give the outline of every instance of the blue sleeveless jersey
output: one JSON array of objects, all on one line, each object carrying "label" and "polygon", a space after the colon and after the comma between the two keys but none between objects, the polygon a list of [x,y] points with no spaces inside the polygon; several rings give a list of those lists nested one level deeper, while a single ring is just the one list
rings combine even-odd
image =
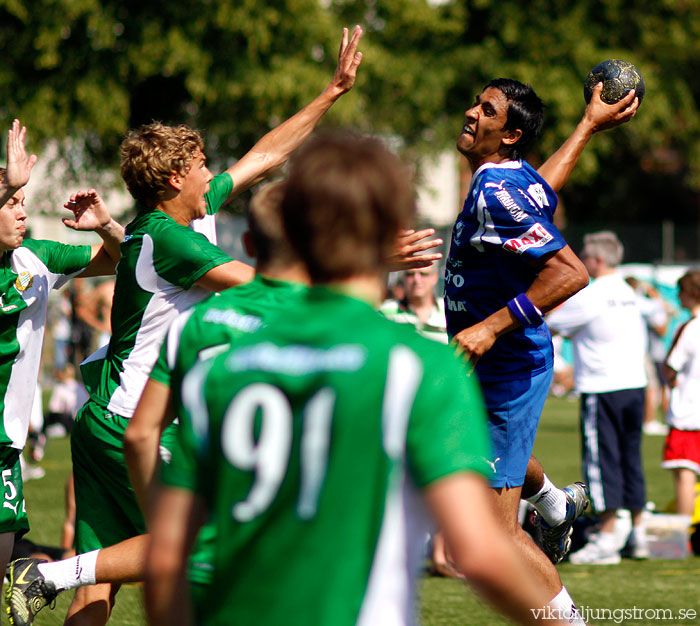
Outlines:
[{"label": "blue sleeveless jersey", "polygon": [[[566,242],[551,221],[558,202],[556,194],[544,179],[528,164],[522,161],[510,161],[498,164],[485,163],[474,174],[468,196],[453,228],[451,245],[445,271],[445,307],[448,335],[453,336],[460,331],[481,321],[506,305],[509,300],[528,289],[538,274],[531,264],[541,257],[565,247]],[[494,345],[477,363],[476,370],[481,380],[513,379],[526,377],[552,366],[551,335],[544,321],[539,326],[517,329],[498,338]]]}]

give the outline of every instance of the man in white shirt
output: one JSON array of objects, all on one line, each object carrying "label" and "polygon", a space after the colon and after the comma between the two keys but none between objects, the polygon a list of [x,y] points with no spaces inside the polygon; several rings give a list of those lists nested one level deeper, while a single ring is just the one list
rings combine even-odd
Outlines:
[{"label": "man in white shirt", "polygon": [[641,523],[646,497],[640,450],[645,390],[647,383],[644,362],[647,340],[646,327],[637,296],[616,269],[623,256],[623,247],[615,233],[604,231],[585,236],[581,258],[593,280],[590,285],[571,298],[546,318],[551,329],[571,339],[574,351],[574,376],[576,389],[581,395],[581,425],[583,456],[583,472],[590,489],[591,502],[601,519],[600,529],[581,550],[571,555],[571,563],[613,564],[620,561],[620,546],[614,533],[617,509],[630,509],[634,526],[631,537],[632,555],[644,559],[648,552]]}]

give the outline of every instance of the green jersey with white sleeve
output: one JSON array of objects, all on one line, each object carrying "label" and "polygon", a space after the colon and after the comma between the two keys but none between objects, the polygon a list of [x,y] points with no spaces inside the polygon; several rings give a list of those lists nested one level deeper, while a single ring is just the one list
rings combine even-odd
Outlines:
[{"label": "green jersey with white sleeve", "polygon": [[[307,287],[297,283],[275,280],[259,274],[250,282],[213,295],[177,317],[171,325],[162,346],[160,355],[151,373],[151,378],[171,387],[174,397],[178,398],[183,375],[200,359],[207,358],[236,344],[239,339],[264,328],[270,319],[294,306],[307,291]],[[190,580],[202,584],[209,584],[212,579],[215,531],[212,524],[207,524],[201,531],[191,556],[188,576]]]},{"label": "green jersey with white sleeve", "polygon": [[[215,576],[205,614],[196,616],[199,624],[223,626],[230,624],[343,626],[373,624],[395,626],[413,623],[414,585],[429,523],[419,489],[458,471],[488,475],[489,448],[485,413],[478,385],[448,348],[419,336],[412,327],[387,321],[366,303],[318,286],[296,307],[256,334],[241,339],[233,349],[195,366],[183,380],[180,413],[190,416],[180,430],[182,441],[162,482],[193,490],[203,496],[217,525]],[[188,455],[196,461],[194,483],[188,474],[189,463],[180,460]]]},{"label": "green jersey with white sleeve", "polygon": [[0,411],[2,418],[0,429],[0,445],[13,447],[21,450],[25,445],[38,376],[45,328],[49,293],[53,289],[60,288],[72,277],[84,270],[91,260],[91,248],[87,245],[67,245],[51,241],[35,240],[26,240],[18,249],[4,252],[0,260],[0,351]]},{"label": "green jersey with white sleeve", "polygon": [[[212,268],[231,261],[230,257],[207,240],[205,236],[177,222],[162,211],[142,209],[127,227],[121,249],[122,257],[118,265],[111,318],[112,336],[109,344],[88,358],[83,365],[83,377],[92,400],[107,411],[128,418],[132,416],[146,381],[157,358],[167,327],[178,315],[212,293],[194,283]],[[230,194],[233,184],[229,175],[225,173],[214,178],[205,197],[208,207],[220,207]]]}]

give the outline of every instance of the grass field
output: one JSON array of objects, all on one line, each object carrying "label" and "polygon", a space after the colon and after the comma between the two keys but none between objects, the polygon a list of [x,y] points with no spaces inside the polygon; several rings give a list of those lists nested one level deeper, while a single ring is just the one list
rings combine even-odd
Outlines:
[{"label": "grass field", "polygon": [[[646,624],[658,626],[700,623],[700,557],[677,561],[654,560],[638,562],[624,560],[619,566],[576,566],[565,564],[559,566],[561,576],[577,605],[589,608],[590,623],[635,626]],[[29,536],[37,543],[58,544],[63,520],[63,487],[70,468],[68,440],[50,440],[44,464],[47,474],[45,478],[27,483],[25,490],[32,529]],[[535,451],[551,478],[561,485],[580,478],[580,459],[576,402],[552,399],[547,403],[539,431]],[[421,586],[421,615],[424,626],[497,626],[508,623],[494,613],[458,581],[426,577]],[[644,437],[644,459],[649,498],[662,510],[671,498],[672,492],[670,478],[659,466],[663,437]],[[141,600],[141,589],[137,586],[127,586],[120,592],[110,625],[119,626],[137,626],[145,623]],[[71,594],[59,597],[55,611],[44,610],[35,621],[36,625],[62,624]],[[681,611],[687,611],[694,610],[696,617],[680,619]],[[3,611],[2,624],[8,624]]]}]

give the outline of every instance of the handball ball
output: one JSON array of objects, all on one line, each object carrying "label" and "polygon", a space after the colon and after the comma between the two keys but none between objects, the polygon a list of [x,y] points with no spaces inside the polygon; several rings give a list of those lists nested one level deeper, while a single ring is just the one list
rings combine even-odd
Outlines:
[{"label": "handball ball", "polygon": [[600,63],[591,70],[584,83],[584,97],[587,104],[591,100],[593,87],[599,82],[603,82],[603,89],[600,97],[606,104],[614,104],[624,97],[630,90],[634,89],[641,105],[645,90],[644,80],[636,67],[630,63],[620,59],[610,59]]}]

